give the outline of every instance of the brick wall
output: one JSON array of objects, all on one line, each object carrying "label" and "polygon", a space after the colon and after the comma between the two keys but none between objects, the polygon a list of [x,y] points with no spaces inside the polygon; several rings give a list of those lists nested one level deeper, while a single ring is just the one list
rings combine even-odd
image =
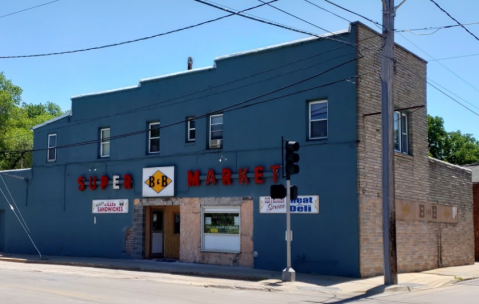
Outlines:
[{"label": "brick wall", "polygon": [[475,260],[479,262],[479,183],[475,183],[473,186],[474,207],[474,225],[475,245]]},{"label": "brick wall", "polygon": [[[395,176],[396,198],[406,202],[435,202],[460,206],[460,219],[458,224],[449,224],[413,221],[397,221],[398,270],[404,272],[435,268],[441,265],[464,264],[470,263],[470,235],[464,230],[471,225],[472,214],[469,208],[473,201],[465,193],[471,178],[464,169],[435,164],[428,156],[427,135],[426,88],[426,62],[396,44],[395,50],[394,103],[396,109],[420,106],[425,106],[407,111],[408,119],[410,154],[406,155],[399,153],[395,153]],[[364,115],[381,111],[380,51],[381,37],[375,35],[372,30],[359,23],[357,30],[359,52],[363,57],[358,60],[357,67],[360,78],[357,85],[357,136],[359,141],[358,148],[358,175],[360,258],[360,270],[362,276],[371,276],[383,274],[381,162],[381,115]],[[442,193],[455,192],[456,197],[441,198]],[[441,184],[436,184],[434,178],[435,174],[445,179]],[[458,240],[453,237],[463,232],[466,234]],[[430,171],[431,166],[438,169],[434,172]],[[450,248],[460,249],[456,254]],[[464,258],[458,258],[463,254]]]}]

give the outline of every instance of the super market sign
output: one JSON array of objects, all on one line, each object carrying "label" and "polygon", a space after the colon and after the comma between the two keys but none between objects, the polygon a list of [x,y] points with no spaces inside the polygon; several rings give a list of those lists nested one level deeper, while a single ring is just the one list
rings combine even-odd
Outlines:
[{"label": "super market sign", "polygon": [[[298,196],[298,198],[290,201],[290,213],[311,214],[315,214],[319,213],[319,195],[307,195],[305,196]],[[259,198],[260,213],[286,213],[286,198],[282,199],[273,199],[268,196],[263,196]]]}]

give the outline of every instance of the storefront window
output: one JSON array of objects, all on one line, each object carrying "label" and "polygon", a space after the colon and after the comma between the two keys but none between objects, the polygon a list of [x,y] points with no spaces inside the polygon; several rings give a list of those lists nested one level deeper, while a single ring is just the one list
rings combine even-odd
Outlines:
[{"label": "storefront window", "polygon": [[203,226],[202,233],[202,250],[206,251],[225,252],[240,252],[240,211],[239,207],[223,208],[203,208],[202,221]]}]

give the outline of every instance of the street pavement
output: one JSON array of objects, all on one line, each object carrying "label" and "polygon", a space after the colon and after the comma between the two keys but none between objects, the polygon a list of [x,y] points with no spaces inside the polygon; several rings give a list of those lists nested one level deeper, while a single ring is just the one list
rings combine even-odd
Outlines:
[{"label": "street pavement", "polygon": [[407,273],[399,274],[399,285],[389,287],[385,287],[382,276],[370,278],[350,278],[297,273],[297,282],[281,282],[281,271],[270,271],[239,267],[230,267],[155,260],[132,260],[47,256],[42,259],[34,255],[0,255],[0,270],[11,271],[21,266],[24,271],[39,271],[44,273],[74,275],[78,274],[81,268],[83,274],[92,277],[108,277],[113,270],[114,278],[152,280],[161,280],[166,283],[184,284],[209,288],[250,291],[257,291],[297,293],[319,293],[346,296],[370,295],[385,293],[400,293],[425,290],[452,285],[479,277],[479,263],[467,266],[443,268],[417,273]]}]

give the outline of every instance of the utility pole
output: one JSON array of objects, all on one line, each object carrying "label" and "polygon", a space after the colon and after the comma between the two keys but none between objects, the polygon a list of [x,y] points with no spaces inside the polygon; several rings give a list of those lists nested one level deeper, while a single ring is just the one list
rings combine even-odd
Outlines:
[{"label": "utility pole", "polygon": [[397,266],[396,231],[395,198],[394,159],[394,141],[393,126],[394,120],[393,85],[394,61],[394,21],[396,9],[406,1],[401,2],[397,8],[394,7],[394,0],[382,0],[383,4],[383,30],[382,34],[383,42],[383,46],[381,54],[381,76],[382,128],[382,187],[383,227],[383,244],[384,266],[384,279],[385,285],[398,285]]}]

